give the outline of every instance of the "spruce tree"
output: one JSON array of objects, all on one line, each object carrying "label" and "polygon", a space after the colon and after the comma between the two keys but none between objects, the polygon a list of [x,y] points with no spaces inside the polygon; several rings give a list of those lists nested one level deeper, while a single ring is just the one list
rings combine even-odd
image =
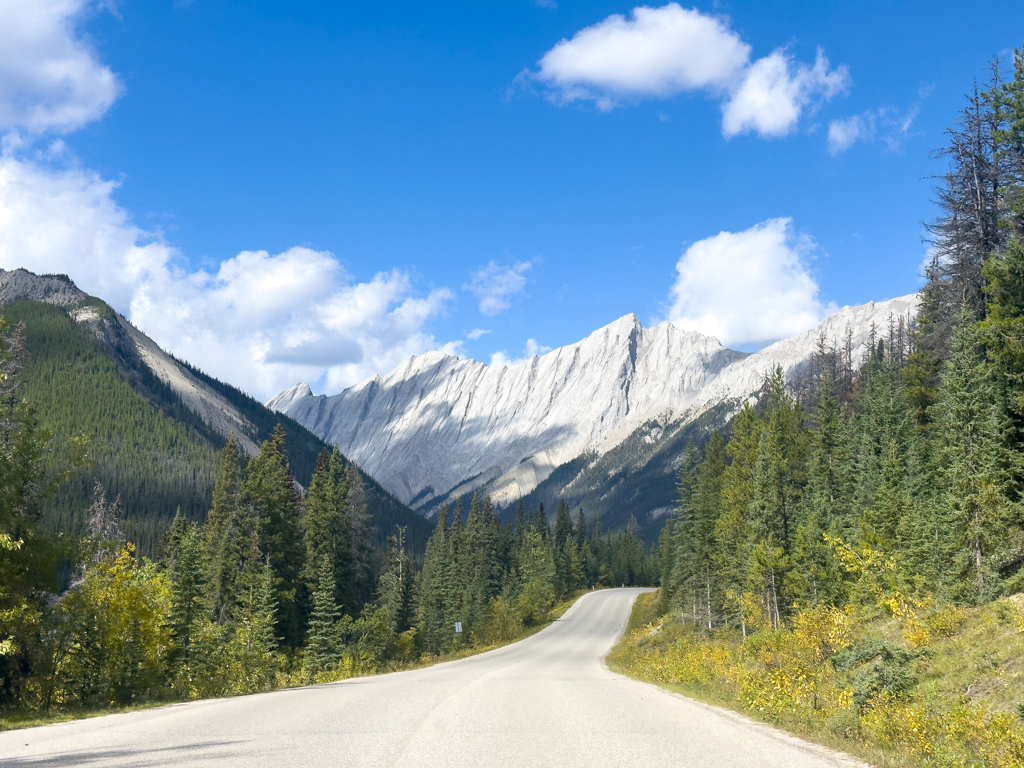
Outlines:
[{"label": "spruce tree", "polygon": [[845,420],[834,394],[831,374],[826,372],[820,383],[818,403],[814,419],[815,427],[811,439],[807,488],[803,498],[802,518],[797,528],[794,546],[794,567],[788,587],[789,594],[805,604],[835,604],[842,594],[844,588],[842,571],[825,539],[826,534],[842,539],[851,535],[854,529],[849,501],[851,494],[849,456],[847,450],[848,435]]},{"label": "spruce tree", "polygon": [[[365,486],[361,472],[353,463],[349,463],[347,471],[347,510],[351,543],[352,592],[357,605],[361,606],[370,600],[373,591],[371,562],[372,550],[369,537],[371,523],[367,508]],[[336,458],[340,462],[340,452]]]},{"label": "spruce tree", "polygon": [[328,554],[321,554],[319,558],[317,586],[313,593],[313,607],[303,662],[307,675],[314,678],[319,673],[329,671],[337,666],[341,652],[341,641],[338,624],[341,614],[336,598],[335,569]]},{"label": "spruce tree", "polygon": [[699,620],[712,628],[721,598],[719,579],[714,570],[712,558],[716,549],[715,530],[721,511],[721,495],[722,479],[726,467],[723,441],[719,431],[713,431],[709,439],[705,451],[705,456],[693,485],[694,489],[691,502],[693,519],[690,550],[692,554],[691,579],[690,589],[694,604],[702,604]]},{"label": "spruce tree", "polygon": [[747,582],[747,569],[751,553],[750,510],[753,499],[754,472],[757,462],[760,437],[764,422],[751,404],[745,404],[732,422],[733,435],[726,446],[726,452],[731,461],[723,474],[721,499],[722,511],[715,529],[716,552],[712,560],[720,582],[729,623],[746,628],[746,620],[744,596]]},{"label": "spruce tree", "polygon": [[358,613],[353,587],[353,561],[352,534],[347,505],[347,477],[337,448],[332,452],[325,448],[319,456],[306,498],[306,510],[304,526],[305,552],[305,565],[303,577],[310,595],[320,584],[319,565],[325,557],[334,567],[335,602],[350,613]]},{"label": "spruce tree", "polygon": [[565,501],[561,500],[557,508],[555,520],[554,533],[552,542],[555,565],[555,586],[556,592],[560,597],[565,595],[569,590],[570,576],[568,572],[570,565],[566,557],[565,543],[572,537],[572,522],[569,507]]},{"label": "spruce tree", "polygon": [[450,551],[448,537],[448,509],[446,504],[442,504],[437,511],[437,523],[433,533],[427,544],[422,569],[419,576],[417,626],[417,639],[422,648],[432,653],[439,653],[450,644],[452,631],[448,626],[447,607],[450,601],[448,593],[451,585]]},{"label": "spruce tree", "polygon": [[699,455],[691,438],[677,473],[677,503],[674,517],[666,527],[664,550],[661,555],[662,567],[661,579],[662,591],[661,600],[665,610],[671,605],[682,606],[684,615],[688,607],[696,622],[697,607],[695,590],[697,565],[693,534],[693,495],[699,468]]},{"label": "spruce tree", "polygon": [[213,620],[222,625],[228,620],[231,607],[237,602],[235,593],[244,544],[250,531],[246,530],[241,499],[241,488],[240,453],[233,435],[223,449],[215,478],[213,503],[201,531],[201,541],[207,588],[207,602]]},{"label": "spruce tree", "polygon": [[985,360],[978,329],[971,321],[970,310],[961,313],[961,323],[953,335],[951,356],[944,367],[941,396],[937,405],[942,475],[944,481],[945,503],[951,517],[942,534],[956,580],[948,586],[955,595],[981,601],[999,593],[1001,586],[998,567],[1008,525],[1012,525],[1013,511],[1007,500],[1005,462],[998,432],[998,415],[991,368]]},{"label": "spruce tree", "polygon": [[791,557],[798,521],[798,512],[805,479],[806,439],[801,408],[785,391],[781,369],[777,368],[771,379],[766,423],[760,433],[753,476],[748,545],[751,553],[748,568],[747,589],[754,594],[762,595],[770,618],[777,627],[789,603],[783,589],[792,563]]},{"label": "spruce tree", "polygon": [[171,578],[170,612],[168,622],[171,632],[172,648],[169,654],[171,666],[176,670],[187,670],[192,666],[193,646],[193,631],[197,622],[204,618],[205,610],[202,548],[199,531],[193,522],[185,522],[179,513],[171,529],[177,529],[177,535],[169,553],[169,574]]},{"label": "spruce tree", "polygon": [[550,539],[551,531],[550,526],[543,503],[541,502],[538,507],[536,515],[535,525],[541,536],[545,540]]},{"label": "spruce tree", "polygon": [[301,578],[305,551],[303,542],[299,500],[286,455],[284,430],[279,424],[274,430],[270,439],[264,442],[258,456],[249,462],[241,488],[242,503],[251,506],[260,522],[260,549],[266,556],[274,574],[277,615],[276,631],[286,646],[296,648],[301,642],[305,621],[306,599],[305,584]]}]

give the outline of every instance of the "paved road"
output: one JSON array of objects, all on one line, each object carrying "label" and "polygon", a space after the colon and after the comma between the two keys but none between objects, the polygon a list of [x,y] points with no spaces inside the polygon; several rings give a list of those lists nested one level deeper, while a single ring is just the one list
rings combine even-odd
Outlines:
[{"label": "paved road", "polygon": [[531,638],[486,654],[425,669],[237,698],[188,703],[0,734],[0,765],[7,766],[298,766],[412,766],[574,766],[657,767],[661,766],[819,768],[856,763],[743,719],[609,672],[601,661],[623,629],[637,589],[614,589],[587,594],[556,623]]}]

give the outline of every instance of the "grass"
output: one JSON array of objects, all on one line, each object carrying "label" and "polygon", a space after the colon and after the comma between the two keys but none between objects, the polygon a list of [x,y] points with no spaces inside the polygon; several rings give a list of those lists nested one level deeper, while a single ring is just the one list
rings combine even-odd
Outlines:
[{"label": "grass", "polygon": [[638,598],[626,633],[608,657],[609,668],[706,703],[735,710],[804,738],[857,756],[877,766],[1024,766],[1024,594],[975,608],[940,607],[897,617],[877,610],[814,609],[802,612],[780,633],[763,630],[744,639],[737,630],[703,631],[681,620],[659,616],[656,593]]}]

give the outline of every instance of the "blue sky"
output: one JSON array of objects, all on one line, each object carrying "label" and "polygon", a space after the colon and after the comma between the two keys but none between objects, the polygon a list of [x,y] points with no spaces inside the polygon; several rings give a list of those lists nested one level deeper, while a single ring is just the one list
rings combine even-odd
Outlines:
[{"label": "blue sky", "polygon": [[668,319],[746,349],[811,326],[834,307],[902,295],[918,288],[924,222],[933,217],[929,179],[943,164],[930,156],[993,55],[1007,56],[1024,38],[1024,5],[1017,2],[706,3],[688,6],[602,2],[408,3],[23,0],[0,7],[0,266],[64,272],[109,301],[172,351],[264,398],[300,378],[330,392],[390,368],[409,354],[437,347],[496,363],[574,341],[632,311],[647,325]]}]

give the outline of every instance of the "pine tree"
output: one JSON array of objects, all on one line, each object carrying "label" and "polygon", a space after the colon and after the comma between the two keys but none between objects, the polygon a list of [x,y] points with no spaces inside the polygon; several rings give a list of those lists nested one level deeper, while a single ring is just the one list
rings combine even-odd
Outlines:
[{"label": "pine tree", "polygon": [[825,542],[825,533],[840,539],[850,536],[853,530],[849,501],[852,491],[847,450],[848,439],[845,421],[834,393],[831,374],[826,372],[821,381],[813,434],[811,440],[807,488],[803,498],[802,520],[798,525],[794,547],[794,568],[787,591],[804,604],[836,604],[843,592],[843,575],[830,546]]},{"label": "pine tree", "polygon": [[173,544],[169,552],[168,570],[171,578],[171,602],[168,623],[171,631],[172,647],[170,662],[173,669],[187,671],[192,665],[193,647],[192,636],[196,623],[204,617],[205,610],[202,550],[199,530],[192,521],[187,522],[178,514],[172,526],[175,535],[171,537]]},{"label": "pine tree", "polygon": [[555,565],[555,586],[556,592],[560,597],[565,595],[569,590],[570,575],[568,571],[570,564],[566,557],[565,543],[572,537],[572,522],[569,507],[565,501],[561,500],[557,508],[555,520],[554,533],[552,542]]},{"label": "pine tree", "polygon": [[536,515],[535,525],[541,536],[545,540],[550,539],[551,532],[550,525],[545,511],[544,504],[540,502]]},{"label": "pine tree", "polygon": [[338,624],[341,614],[336,598],[335,569],[328,554],[321,554],[319,560],[317,586],[313,593],[313,607],[303,662],[306,674],[314,678],[319,673],[329,671],[337,666],[341,652],[341,641]]},{"label": "pine tree", "polygon": [[421,647],[432,653],[439,653],[447,641],[445,608],[448,577],[447,546],[447,524],[448,512],[446,504],[442,504],[437,511],[437,522],[433,533],[427,544],[418,585],[417,638]]},{"label": "pine tree", "polygon": [[514,541],[514,550],[518,551],[521,547],[526,528],[527,523],[524,505],[521,496],[517,503],[515,516],[513,521]]},{"label": "pine tree", "polygon": [[218,623],[223,624],[227,621],[230,608],[235,599],[234,595],[240,564],[243,541],[248,532],[242,529],[241,520],[240,455],[236,441],[232,435],[223,449],[215,479],[213,503],[201,532],[201,542],[206,573],[208,602],[212,614]]},{"label": "pine tree", "polygon": [[694,596],[694,603],[703,606],[699,620],[711,630],[715,618],[716,606],[721,604],[719,582],[712,566],[712,558],[716,548],[715,529],[721,513],[721,496],[722,480],[726,467],[723,441],[719,431],[713,431],[705,449],[705,456],[695,480],[692,501],[693,517],[691,550],[693,555],[691,592]]},{"label": "pine tree", "polygon": [[754,474],[758,456],[758,447],[764,423],[753,407],[747,403],[733,420],[733,435],[726,447],[726,453],[732,460],[723,474],[721,499],[722,511],[715,529],[716,550],[713,561],[721,587],[728,619],[734,626],[739,624],[746,632],[746,613],[744,597],[747,587],[747,572],[751,554],[750,511],[753,500]]},{"label": "pine tree", "polygon": [[259,558],[258,538],[254,537],[248,543],[246,558],[247,566],[242,570],[239,580],[240,606],[234,635],[231,642],[230,657],[233,668],[231,676],[232,689],[239,693],[250,693],[267,690],[273,685],[278,664],[276,656],[278,645],[275,628],[278,603],[274,583],[276,578],[274,569],[268,556],[260,565]]},{"label": "pine tree", "polygon": [[286,456],[284,431],[279,424],[273,432],[270,440],[264,442],[258,456],[249,462],[241,488],[242,503],[251,506],[260,522],[260,550],[266,555],[274,573],[277,614],[276,632],[287,647],[296,648],[300,643],[304,629],[306,600],[305,585],[301,577],[305,552],[303,544],[299,500]]},{"label": "pine tree", "polygon": [[749,530],[751,557],[748,567],[748,590],[755,594],[763,594],[768,614],[777,627],[788,603],[783,588],[787,580],[796,530],[805,470],[806,437],[801,409],[785,392],[781,369],[777,368],[771,379],[766,423],[760,433],[754,470]]},{"label": "pine tree", "polygon": [[942,446],[941,463],[946,505],[953,519],[943,532],[946,551],[950,554],[954,571],[959,577],[955,583],[948,585],[958,596],[983,600],[999,592],[998,555],[1005,545],[1006,528],[1012,514],[1006,498],[1006,475],[997,426],[998,416],[990,366],[985,361],[978,330],[970,321],[971,313],[966,309],[961,316],[961,325],[953,334],[951,357],[944,368],[941,395],[938,405],[938,436]]},{"label": "pine tree", "polygon": [[[349,463],[347,473],[347,510],[350,529],[351,548],[352,590],[357,605],[361,606],[370,600],[373,590],[371,560],[372,549],[369,538],[370,530],[370,520],[367,508],[365,487],[361,472],[355,464]],[[340,453],[337,458],[340,462]]]},{"label": "pine tree", "polygon": [[678,499],[674,516],[667,527],[668,531],[665,537],[661,576],[662,594],[661,599],[665,610],[671,605],[682,606],[684,614],[688,606],[695,622],[697,613],[696,584],[697,563],[693,530],[694,519],[693,508],[693,496],[699,469],[699,457],[694,442],[690,440],[678,471],[676,484]]},{"label": "pine tree", "polygon": [[333,452],[326,449],[319,456],[306,498],[306,512],[304,524],[305,558],[304,580],[311,595],[320,583],[319,567],[325,557],[334,567],[335,602],[350,613],[358,613],[353,587],[353,559],[352,534],[347,502],[347,478],[340,454],[336,447]]},{"label": "pine tree", "polygon": [[587,527],[586,520],[582,506],[578,509],[575,524],[573,530],[578,550],[582,553],[587,539]]}]

